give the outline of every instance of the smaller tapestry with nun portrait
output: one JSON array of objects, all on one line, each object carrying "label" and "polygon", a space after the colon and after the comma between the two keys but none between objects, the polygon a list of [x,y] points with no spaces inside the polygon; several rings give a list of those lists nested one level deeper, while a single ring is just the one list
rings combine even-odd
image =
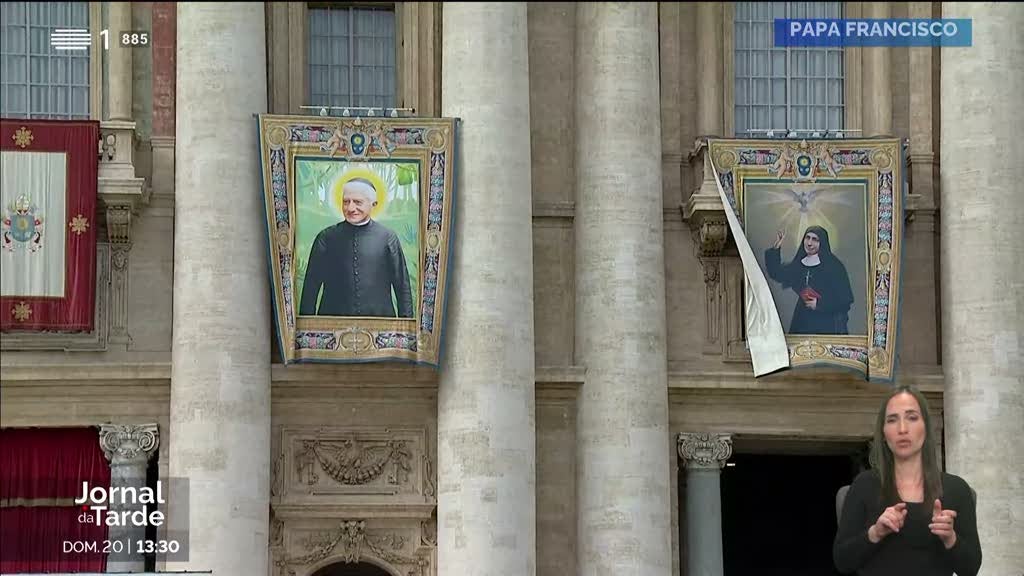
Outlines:
[{"label": "smaller tapestry with nun portrait", "polygon": [[455,120],[449,119],[284,116],[260,115],[259,125],[271,275],[278,341],[284,363],[404,361],[438,366],[452,221]]},{"label": "smaller tapestry with nun portrait", "polygon": [[852,369],[870,380],[891,381],[895,371],[900,286],[904,185],[904,148],[898,139],[829,140],[723,140],[710,142],[710,152],[719,188],[742,229],[731,231],[744,236],[757,263],[743,262],[749,286],[752,273],[765,278],[789,348],[790,367],[831,366]]}]

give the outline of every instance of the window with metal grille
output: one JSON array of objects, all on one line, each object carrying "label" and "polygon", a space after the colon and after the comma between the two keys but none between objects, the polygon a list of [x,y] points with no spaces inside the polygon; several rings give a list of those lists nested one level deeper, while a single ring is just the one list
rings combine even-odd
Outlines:
[{"label": "window with metal grille", "polygon": [[83,50],[58,50],[51,46],[50,36],[55,30],[70,29],[89,29],[89,2],[8,2],[0,3],[0,115],[5,117],[53,119],[87,119],[90,115],[90,57],[93,47]]},{"label": "window with metal grille", "polygon": [[309,39],[308,49],[309,105],[316,106],[388,107],[396,107],[396,58],[395,13],[393,7],[373,7],[320,4],[310,4],[308,9]]},{"label": "window with metal grille", "polygon": [[844,56],[842,48],[814,47],[774,47],[773,24],[775,18],[843,18],[843,2],[736,2],[734,21],[735,54],[734,61],[734,124],[736,137],[762,137],[767,130],[784,131],[840,130],[844,128]]}]

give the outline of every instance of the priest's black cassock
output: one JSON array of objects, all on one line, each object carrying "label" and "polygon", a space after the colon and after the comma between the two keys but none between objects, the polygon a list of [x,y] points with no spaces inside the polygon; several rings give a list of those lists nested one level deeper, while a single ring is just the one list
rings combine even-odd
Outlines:
[{"label": "priest's black cassock", "polygon": [[[408,318],[413,317],[412,295],[406,260],[398,237],[392,230],[370,219],[365,225],[356,226],[344,221],[321,231],[314,242],[310,254],[300,301],[300,315],[384,317],[396,317],[396,312],[392,297],[393,290],[398,307],[397,317]],[[317,309],[317,297],[322,287],[323,292]]]},{"label": "priest's black cassock", "polygon": [[[784,265],[781,261],[781,248],[769,248],[765,253],[765,266],[769,277],[796,292],[798,296],[788,334],[812,334],[843,335],[848,334],[848,317],[854,298],[846,268],[831,251],[827,231],[819,226],[812,226],[805,232],[796,255],[792,261]],[[809,266],[802,261],[807,257],[803,240],[811,231],[819,237],[819,264]],[[808,308],[800,297],[801,292],[808,288],[819,294],[815,309]]]}]

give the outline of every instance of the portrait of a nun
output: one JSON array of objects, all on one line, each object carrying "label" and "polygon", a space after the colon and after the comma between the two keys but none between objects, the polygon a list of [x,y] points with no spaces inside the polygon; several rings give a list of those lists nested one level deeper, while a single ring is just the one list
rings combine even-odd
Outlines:
[{"label": "portrait of a nun", "polygon": [[827,231],[819,226],[809,226],[806,231],[794,258],[786,264],[782,263],[781,246],[786,233],[780,231],[773,246],[765,250],[765,267],[769,277],[782,285],[783,289],[792,289],[798,296],[788,334],[810,334],[847,335],[849,314],[854,298],[848,273],[844,265],[832,252]]}]

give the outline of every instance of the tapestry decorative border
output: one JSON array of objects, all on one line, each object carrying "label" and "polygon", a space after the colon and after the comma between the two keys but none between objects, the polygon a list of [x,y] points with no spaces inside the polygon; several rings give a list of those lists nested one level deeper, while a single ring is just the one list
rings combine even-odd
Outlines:
[{"label": "tapestry decorative border", "polygon": [[[94,333],[96,312],[98,163],[99,122],[88,120],[28,120],[3,118],[0,122],[0,147],[6,159],[43,153],[61,157],[65,168],[63,190],[46,179],[46,167],[38,168],[24,180],[6,162],[4,170],[5,196],[9,198],[0,209],[0,252],[9,257],[32,255],[32,266],[24,260],[5,260],[7,267],[2,272],[9,280],[27,279],[49,266],[45,261],[48,246],[63,235],[63,261],[55,264],[63,273],[63,289],[47,295],[29,291],[0,296],[0,331],[7,333]],[[48,211],[41,203],[48,199],[51,204]]]},{"label": "tapestry decorative border", "polygon": [[[832,228],[843,226],[863,234],[865,255],[846,247],[849,253],[856,253],[856,262],[864,262],[863,290],[853,289],[853,298],[862,300],[863,318],[850,316],[850,332],[822,333],[786,333],[791,367],[830,366],[854,370],[870,380],[892,381],[896,370],[905,185],[905,148],[899,139],[769,140],[716,140],[709,142],[709,152],[717,181],[733,212],[745,230],[738,231],[750,239],[750,230],[759,218],[778,218],[779,211],[770,215],[755,213],[771,203],[784,202],[787,193],[795,204],[787,213],[791,222],[799,222],[800,231],[814,222],[808,215],[808,203],[829,195],[837,199],[838,190],[843,186],[849,212],[833,212]],[[760,267],[744,264],[746,275],[766,273]],[[779,195],[779,199],[753,201],[757,193]],[[789,310],[776,299],[776,310],[780,315]],[[850,270],[850,276],[860,275],[859,267]],[[770,191],[771,186],[781,186],[782,193]]]},{"label": "tapestry decorative border", "polygon": [[[403,361],[438,366],[441,347],[453,219],[456,120],[439,118],[319,117],[260,114],[259,133],[273,307],[279,346],[283,363]],[[369,220],[358,221],[360,207],[349,213],[348,202],[360,189],[372,196]],[[317,283],[324,290],[299,288],[317,266]],[[390,225],[382,225],[380,217],[391,218]],[[359,235],[375,229],[377,236]],[[319,251],[314,263],[314,247]]]}]

